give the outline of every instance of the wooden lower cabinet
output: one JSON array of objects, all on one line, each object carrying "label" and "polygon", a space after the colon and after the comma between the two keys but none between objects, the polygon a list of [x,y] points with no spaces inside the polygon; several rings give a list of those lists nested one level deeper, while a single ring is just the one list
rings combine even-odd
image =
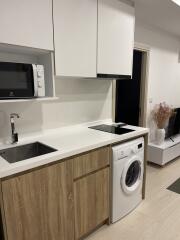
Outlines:
[{"label": "wooden lower cabinet", "polygon": [[74,231],[73,188],[73,167],[71,159],[66,161],[37,170],[7,179],[2,181],[2,192],[3,198],[4,216],[6,224],[7,236],[7,240],[74,240]]},{"label": "wooden lower cabinet", "polygon": [[109,218],[109,166],[108,168],[103,169],[79,179],[74,182],[74,198],[75,218],[75,239],[79,239],[89,233],[102,223]]},{"label": "wooden lower cabinet", "polygon": [[109,219],[109,197],[110,151],[108,147],[95,150],[89,152],[61,162],[39,168],[0,180],[0,204],[5,240],[77,240],[85,236]]},{"label": "wooden lower cabinet", "polygon": [[[4,234],[3,229],[2,216],[0,214],[0,239],[3,240],[4,240]],[[0,208],[0,212],[1,214],[1,210]]]},{"label": "wooden lower cabinet", "polygon": [[110,163],[110,148],[106,146],[89,152],[85,154],[78,156],[73,159],[74,171],[74,179],[76,179],[83,176],[95,171],[96,171],[109,165]]}]

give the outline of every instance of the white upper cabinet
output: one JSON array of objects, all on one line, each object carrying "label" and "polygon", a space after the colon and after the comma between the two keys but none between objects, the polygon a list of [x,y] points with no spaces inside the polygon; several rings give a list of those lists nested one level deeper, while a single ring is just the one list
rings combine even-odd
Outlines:
[{"label": "white upper cabinet", "polygon": [[97,0],[54,0],[53,7],[54,29],[55,55],[55,65],[56,75],[62,76],[85,77],[96,77],[96,73],[97,43]]},{"label": "white upper cabinet", "polygon": [[53,35],[52,12],[52,0],[0,0],[0,43],[4,43],[16,45],[21,46],[36,48],[48,50],[53,50]]},{"label": "white upper cabinet", "polygon": [[130,75],[132,75],[132,62],[133,58],[134,36],[134,30],[135,20],[134,7],[133,7],[118,0],[98,0],[98,55],[97,72],[100,74]]}]

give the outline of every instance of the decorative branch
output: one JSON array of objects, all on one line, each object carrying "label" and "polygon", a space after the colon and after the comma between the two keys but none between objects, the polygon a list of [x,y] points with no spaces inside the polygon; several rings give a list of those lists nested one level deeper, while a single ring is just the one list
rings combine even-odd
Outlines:
[{"label": "decorative branch", "polygon": [[166,127],[166,125],[173,113],[173,109],[167,104],[164,101],[163,103],[157,104],[152,112],[154,122],[156,123],[157,127],[157,128],[162,129]]}]

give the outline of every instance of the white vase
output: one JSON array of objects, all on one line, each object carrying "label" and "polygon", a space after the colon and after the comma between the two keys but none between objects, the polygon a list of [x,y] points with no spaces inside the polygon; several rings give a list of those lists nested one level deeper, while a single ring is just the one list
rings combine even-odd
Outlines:
[{"label": "white vase", "polygon": [[164,142],[165,138],[165,129],[157,129],[156,132],[156,144],[160,145]]}]

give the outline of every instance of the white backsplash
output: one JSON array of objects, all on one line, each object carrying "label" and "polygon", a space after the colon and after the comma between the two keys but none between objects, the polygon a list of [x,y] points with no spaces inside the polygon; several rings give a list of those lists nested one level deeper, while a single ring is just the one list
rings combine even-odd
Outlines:
[{"label": "white backsplash", "polygon": [[17,132],[19,133],[19,137],[26,135],[32,134],[36,134],[46,129],[56,128],[71,125],[78,124],[111,118],[112,114],[112,83],[110,80],[84,79],[56,79],[56,93],[59,98],[59,100],[52,102],[31,102],[9,103],[0,103],[0,142],[5,142],[9,140],[10,134],[10,126],[9,117],[10,113],[15,112],[20,114],[20,119],[15,120],[16,122]]}]

